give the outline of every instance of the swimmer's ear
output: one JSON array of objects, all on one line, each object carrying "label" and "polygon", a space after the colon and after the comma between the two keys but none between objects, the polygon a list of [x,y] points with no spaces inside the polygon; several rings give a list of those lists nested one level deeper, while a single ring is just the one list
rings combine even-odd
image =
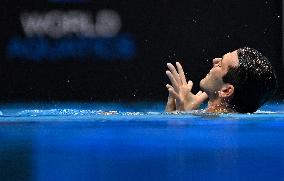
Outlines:
[{"label": "swimmer's ear", "polygon": [[225,84],[221,89],[219,92],[219,97],[224,98],[231,98],[229,97],[233,96],[234,92],[234,86],[231,84]]}]

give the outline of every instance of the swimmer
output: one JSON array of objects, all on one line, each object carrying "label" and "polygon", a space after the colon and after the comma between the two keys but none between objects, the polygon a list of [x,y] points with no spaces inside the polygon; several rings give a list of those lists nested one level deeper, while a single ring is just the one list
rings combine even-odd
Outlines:
[{"label": "swimmer", "polygon": [[207,75],[199,83],[201,90],[196,94],[192,93],[193,82],[189,80],[187,83],[182,66],[178,61],[176,64],[176,68],[170,63],[167,64],[168,69],[166,73],[172,85],[167,84],[166,87],[169,93],[166,109],[167,112],[178,111],[189,111],[198,109],[201,104],[208,99],[207,112],[226,113],[230,113],[234,112],[241,113],[253,113],[275,94],[277,87],[277,80],[274,69],[266,57],[256,50],[248,47],[244,47],[225,54],[222,58],[217,58],[213,59],[213,66]]}]

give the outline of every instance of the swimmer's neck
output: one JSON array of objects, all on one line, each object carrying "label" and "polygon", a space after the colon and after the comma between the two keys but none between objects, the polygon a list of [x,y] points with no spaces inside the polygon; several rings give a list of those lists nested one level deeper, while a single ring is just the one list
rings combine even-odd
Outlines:
[{"label": "swimmer's neck", "polygon": [[236,112],[232,107],[231,105],[226,102],[223,101],[219,99],[214,99],[216,100],[210,100],[208,101],[208,105],[206,110],[207,112],[222,113],[227,113]]}]

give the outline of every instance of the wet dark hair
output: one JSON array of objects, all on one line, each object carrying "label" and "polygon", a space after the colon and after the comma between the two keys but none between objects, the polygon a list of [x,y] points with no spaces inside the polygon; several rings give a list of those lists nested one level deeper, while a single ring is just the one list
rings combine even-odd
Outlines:
[{"label": "wet dark hair", "polygon": [[277,87],[277,80],[275,72],[271,64],[266,57],[262,55],[258,50],[247,47],[237,49],[237,53],[239,61],[239,67],[230,67],[227,73],[223,78],[223,82],[232,84],[234,87],[234,93],[232,98],[229,103],[237,112],[242,113],[253,113],[274,95],[276,91]]}]

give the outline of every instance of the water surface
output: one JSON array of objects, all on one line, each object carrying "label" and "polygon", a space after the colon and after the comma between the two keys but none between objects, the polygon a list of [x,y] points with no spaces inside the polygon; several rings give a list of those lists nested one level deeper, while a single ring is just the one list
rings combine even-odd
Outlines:
[{"label": "water surface", "polygon": [[15,104],[3,104],[0,109],[2,113],[0,117],[0,180],[255,180],[284,180],[284,119],[283,104],[271,103],[264,106],[255,114],[208,114],[200,112],[168,114],[163,112],[164,107],[163,103],[135,103],[121,104],[99,103],[19,103]]}]

